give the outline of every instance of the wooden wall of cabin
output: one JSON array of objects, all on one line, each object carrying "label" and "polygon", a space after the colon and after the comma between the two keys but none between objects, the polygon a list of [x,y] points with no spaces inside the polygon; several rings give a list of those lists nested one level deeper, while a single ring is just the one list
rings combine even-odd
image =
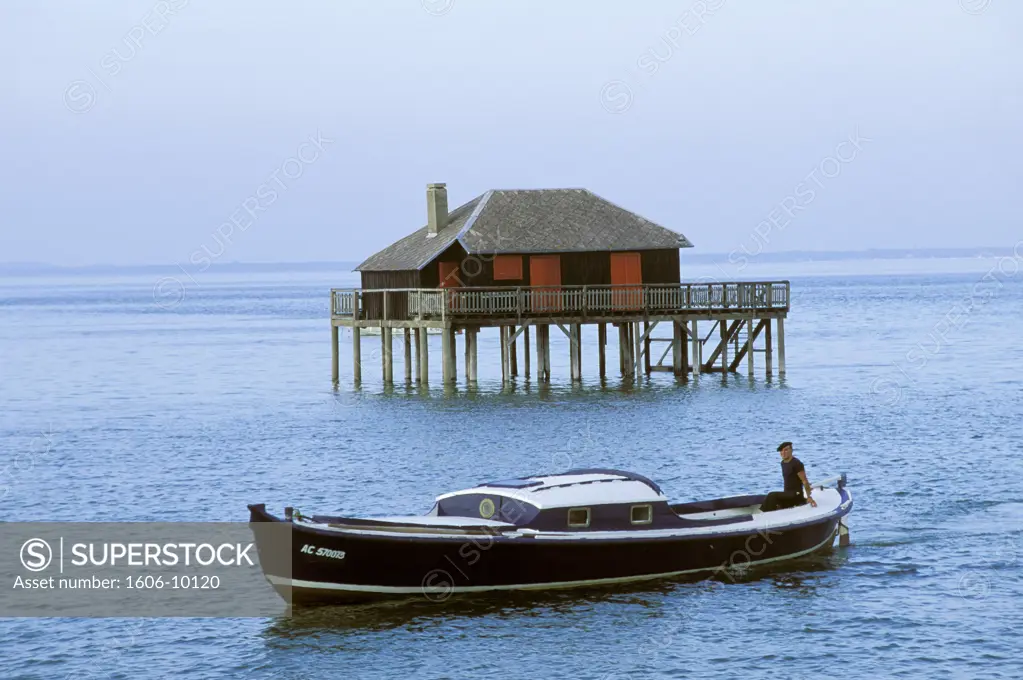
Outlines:
[{"label": "wooden wall of cabin", "polygon": [[[522,254],[522,279],[494,280],[494,255],[489,254],[467,257],[460,246],[456,252],[452,248],[422,270],[421,280],[422,288],[438,287],[438,261],[456,261],[460,263],[459,283],[464,287],[530,287],[529,254]],[[560,253],[562,286],[599,285],[611,285],[611,260],[609,251],[595,252],[578,252]],[[643,283],[680,283],[679,250],[640,250]]]},{"label": "wooden wall of cabin", "polygon": [[361,271],[362,286],[363,290],[406,288],[419,288],[419,271]]},{"label": "wooden wall of cabin", "polygon": [[[400,271],[362,271],[363,307],[367,319],[383,319],[383,294],[371,292],[383,289],[416,288],[436,288],[440,286],[439,262],[458,263],[457,285],[461,287],[526,287],[531,285],[528,254],[522,254],[522,278],[518,280],[494,280],[494,256],[489,254],[469,257],[457,241],[422,270]],[[611,280],[611,260],[609,251],[560,253],[561,267],[562,286],[609,285]],[[640,250],[643,283],[680,283],[679,250]],[[407,294],[398,292],[388,294],[387,307],[388,319],[405,319],[407,310]]]},{"label": "wooden wall of cabin", "polygon": [[[363,293],[362,298],[362,305],[365,319],[382,319],[384,310],[384,293],[373,293],[374,290],[420,288],[420,271],[361,271]],[[392,319],[407,319],[407,293],[394,292],[387,294],[387,318]]]},{"label": "wooden wall of cabin", "polygon": [[648,284],[671,283],[680,283],[680,251],[676,248],[666,250],[653,250],[641,251],[641,265],[643,282]]}]

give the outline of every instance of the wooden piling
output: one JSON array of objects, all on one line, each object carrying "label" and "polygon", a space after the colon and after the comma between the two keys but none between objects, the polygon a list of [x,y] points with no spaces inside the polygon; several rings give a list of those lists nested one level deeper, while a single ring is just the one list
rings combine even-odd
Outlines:
[{"label": "wooden piling", "polygon": [[636,362],[635,353],[634,324],[630,322],[623,324],[625,326],[626,344],[626,376],[630,378],[635,377]]},{"label": "wooden piling", "polygon": [[632,326],[633,352],[635,352],[632,358],[633,362],[632,370],[632,374],[635,378],[637,385],[640,381],[640,363],[642,360],[642,330],[638,320]]},{"label": "wooden piling", "polygon": [[339,382],[339,328],[332,323],[331,328],[332,378],[332,383],[336,386]]},{"label": "wooden piling", "polygon": [[678,325],[680,330],[681,336],[680,352],[682,365],[682,374],[688,379],[690,369],[689,352],[689,345],[688,322],[684,320],[679,320]]},{"label": "wooden piling", "polygon": [[615,326],[618,331],[618,340],[619,372],[620,376],[624,378],[626,375],[626,363],[625,348],[627,343],[624,324],[615,324]]},{"label": "wooden piling", "polygon": [[551,376],[551,369],[550,334],[550,326],[545,324],[544,329],[544,378],[546,382],[550,382]]},{"label": "wooden piling", "polygon": [[766,321],[765,332],[765,354],[766,376],[770,378],[773,374],[773,354],[772,331],[772,319],[767,317]]},{"label": "wooden piling", "polygon": [[727,320],[722,320],[721,323],[720,333],[721,341],[721,370],[723,374],[727,374],[729,371],[729,343],[730,339],[728,335],[729,331],[729,325]]},{"label": "wooden piling", "polygon": [[506,328],[505,326],[499,326],[499,346],[500,360],[502,379],[502,384],[507,383],[509,379],[508,370],[507,336]]},{"label": "wooden piling", "polygon": [[691,337],[692,369],[693,375],[700,375],[702,366],[701,346],[698,328],[698,322],[695,318],[691,323]]},{"label": "wooden piling", "polygon": [[524,350],[523,354],[524,358],[524,376],[527,381],[531,378],[530,354],[531,350],[530,345],[530,327],[526,325],[523,332],[524,340]]},{"label": "wooden piling", "polygon": [[421,369],[423,359],[422,358],[422,342],[421,335],[425,333],[425,329],[419,328],[414,328],[415,359],[415,371],[414,373],[416,382],[418,383],[422,382]]},{"label": "wooden piling", "polygon": [[517,349],[517,342],[515,338],[516,326],[509,326],[509,344],[510,342],[509,352],[510,375],[517,378],[518,374]]},{"label": "wooden piling", "polygon": [[419,372],[419,383],[424,386],[428,385],[429,379],[429,346],[428,329],[423,327],[421,334],[417,328],[417,335],[419,338],[419,362],[418,366]]},{"label": "wooden piling", "polygon": [[569,367],[570,377],[570,382],[574,383],[577,379],[576,374],[576,370],[575,351],[576,347],[575,340],[575,328],[574,324],[570,324],[568,330]]},{"label": "wooden piling", "polygon": [[450,354],[449,363],[450,370],[449,383],[457,383],[457,342],[456,329],[452,327],[445,330],[449,337],[448,350]]},{"label": "wooden piling", "polygon": [[479,328],[474,328],[471,332],[471,346],[467,353],[469,357],[469,367],[467,370],[467,379],[472,383],[476,383],[478,379],[478,338]]},{"label": "wooden piling", "polygon": [[357,326],[353,326],[352,331],[353,351],[352,349],[353,361],[353,380],[355,384],[360,384],[362,375],[361,368],[361,329]]},{"label": "wooden piling", "polygon": [[784,376],[786,372],[785,338],[784,329],[784,318],[780,317],[777,320],[778,350],[778,368],[779,376]]},{"label": "wooden piling", "polygon": [[570,355],[572,366],[572,380],[579,383],[582,379],[582,369],[581,324],[571,324],[570,329],[570,344],[571,346]]},{"label": "wooden piling", "polygon": [[543,337],[544,325],[536,325],[536,353],[537,375],[537,382],[543,382],[544,378],[544,344]]},{"label": "wooden piling", "polygon": [[502,384],[506,384],[510,379],[510,364],[508,348],[508,335],[506,326],[499,326],[500,352],[500,359],[502,379]]},{"label": "wooden piling", "polygon": [[607,333],[606,323],[598,323],[598,352],[599,374],[600,379],[606,379],[606,355]]},{"label": "wooden piling", "polygon": [[403,331],[404,353],[404,377],[406,384],[412,383],[412,363],[411,330],[412,329],[406,328]]},{"label": "wooden piling", "polygon": [[392,329],[384,326],[381,330],[382,357],[383,371],[383,380],[384,384],[389,384],[393,383],[393,360]]},{"label": "wooden piling", "polygon": [[451,339],[452,334],[450,328],[442,328],[442,384],[448,384],[451,380],[452,373],[451,366]]},{"label": "wooden piling", "polygon": [[756,330],[756,320],[752,317],[750,317],[747,322],[747,341],[748,345],[747,356],[748,377],[755,377],[754,366],[754,346]]},{"label": "wooden piling", "polygon": [[643,321],[643,332],[644,338],[643,345],[644,367],[645,375],[649,376],[652,372],[651,367],[651,347],[650,330],[651,326],[649,321]]},{"label": "wooden piling", "polygon": [[683,358],[685,354],[684,336],[682,331],[681,322],[677,319],[672,319],[673,338],[672,343],[672,366],[674,375],[678,376],[683,374]]}]

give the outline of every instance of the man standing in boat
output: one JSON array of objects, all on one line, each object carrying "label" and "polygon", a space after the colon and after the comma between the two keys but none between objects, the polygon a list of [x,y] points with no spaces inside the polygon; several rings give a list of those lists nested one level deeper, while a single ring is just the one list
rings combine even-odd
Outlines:
[{"label": "man standing in boat", "polygon": [[[778,448],[781,458],[781,464],[784,486],[784,491],[769,493],[760,509],[764,512],[794,507],[810,503],[812,507],[817,507],[816,503],[812,497],[812,491],[805,472],[805,468],[801,461],[793,456],[793,443],[788,441],[782,443]],[[805,498],[803,493],[805,488]]]}]

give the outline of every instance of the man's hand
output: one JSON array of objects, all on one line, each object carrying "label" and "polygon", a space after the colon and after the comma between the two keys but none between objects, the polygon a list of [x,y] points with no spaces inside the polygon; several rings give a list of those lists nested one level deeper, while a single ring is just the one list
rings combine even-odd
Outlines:
[{"label": "man's hand", "polygon": [[808,496],[808,501],[811,506],[815,508],[817,507],[817,503],[815,501],[812,497],[813,496]]}]

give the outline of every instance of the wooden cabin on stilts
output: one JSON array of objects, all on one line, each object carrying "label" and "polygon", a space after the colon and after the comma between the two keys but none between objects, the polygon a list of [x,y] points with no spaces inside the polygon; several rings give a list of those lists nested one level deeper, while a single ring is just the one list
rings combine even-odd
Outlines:
[{"label": "wooden cabin on stilts", "polygon": [[617,330],[620,375],[629,380],[661,370],[680,376],[739,372],[745,362],[748,375],[755,375],[755,354],[762,354],[765,375],[774,376],[775,340],[777,344],[777,375],[785,375],[784,321],[789,309],[789,281],[685,283],[681,279],[680,250],[692,246],[686,237],[620,207],[584,189],[491,190],[449,212],[446,185],[430,184],[427,188],[427,225],[360,263],[362,288],[331,290],[332,379],[340,383],[339,327],[352,329],[352,379],[359,384],[363,375],[362,329],[379,329],[381,370],[385,385],[393,382],[393,343],[396,332],[403,339],[405,383],[429,383],[429,331],[441,333],[441,380],[447,385],[459,381],[456,333],[464,335],[463,379],[468,385],[478,381],[478,338],[481,331],[495,327],[499,335],[501,375],[506,384],[520,376],[546,383],[551,380],[551,330],[568,338],[570,380],[582,381],[585,367],[584,325],[597,326],[597,375],[607,377],[608,326]]}]

